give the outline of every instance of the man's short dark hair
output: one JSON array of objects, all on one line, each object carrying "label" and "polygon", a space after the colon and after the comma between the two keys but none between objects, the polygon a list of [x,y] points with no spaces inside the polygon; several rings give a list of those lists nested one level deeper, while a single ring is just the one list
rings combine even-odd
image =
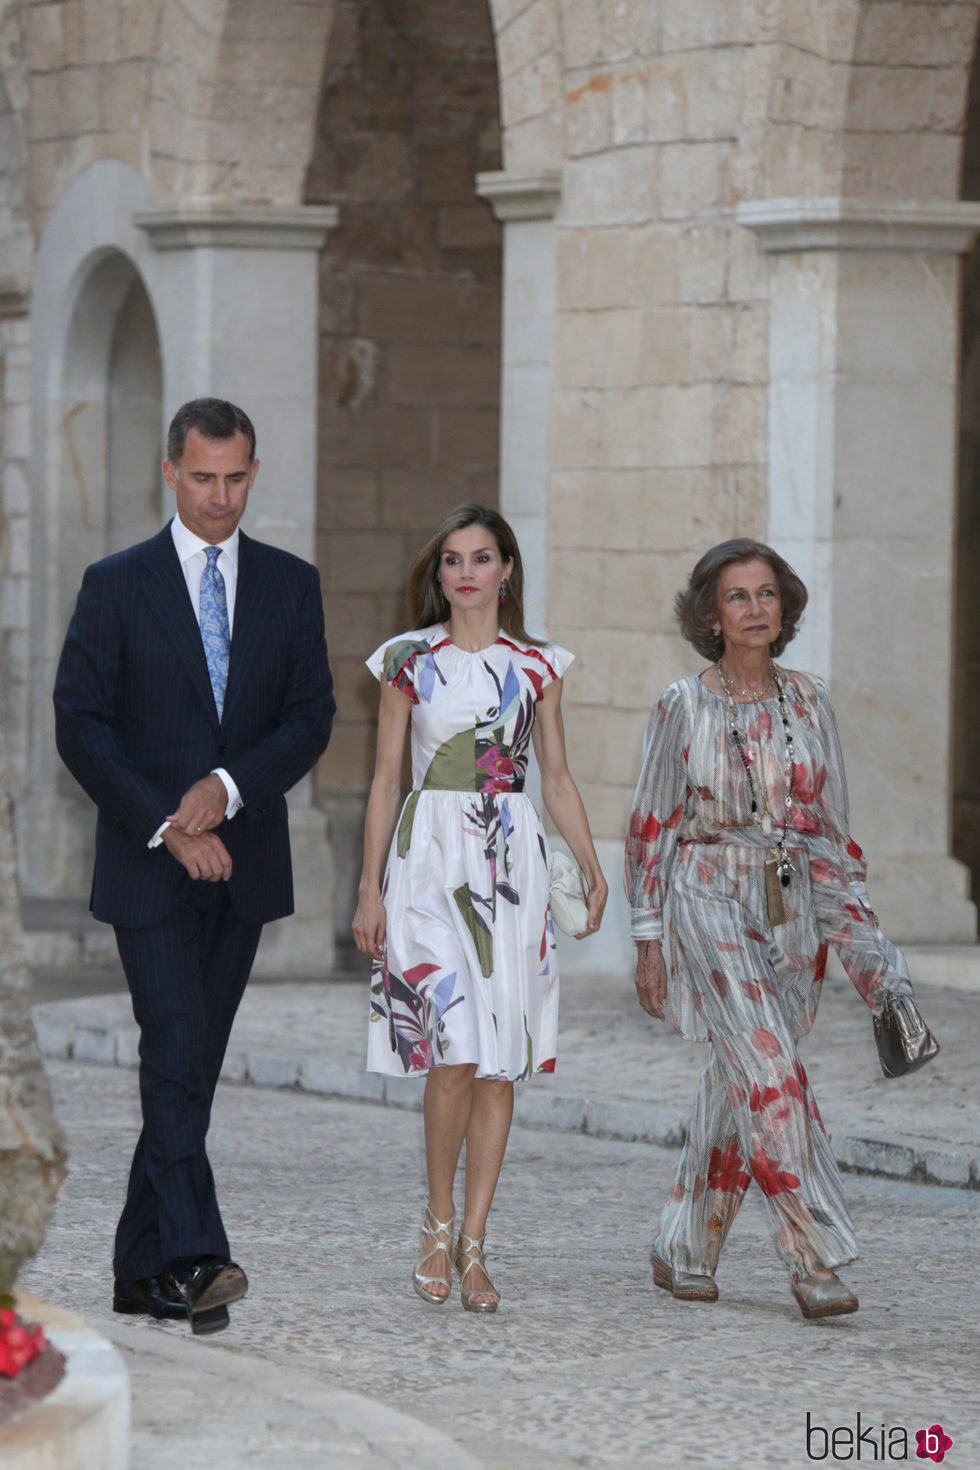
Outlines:
[{"label": "man's short dark hair", "polygon": [[231,439],[239,432],[245,434],[249,445],[249,460],[254,462],[256,440],[254,426],[244,411],[228,401],[212,397],[202,397],[187,402],[176,413],[169,427],[166,446],[168,461],[177,466],[182,456],[189,431],[194,428],[206,438],[221,440]]}]

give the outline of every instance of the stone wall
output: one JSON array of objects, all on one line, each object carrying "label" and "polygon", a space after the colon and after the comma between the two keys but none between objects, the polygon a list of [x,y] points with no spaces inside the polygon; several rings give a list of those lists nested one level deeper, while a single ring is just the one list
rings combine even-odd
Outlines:
[{"label": "stone wall", "polygon": [[332,813],[344,893],[337,915],[349,910],[360,867],[360,829],[373,767],[378,692],[363,660],[376,645],[405,626],[403,587],[411,558],[450,507],[467,499],[497,503],[501,229],[473,187],[477,171],[499,166],[497,84],[489,15],[484,0],[401,6],[343,0],[337,11],[329,49],[306,201],[339,205],[340,220],[322,255],[320,285],[319,561],[324,575],[326,619],[339,708],[329,755],[320,767],[318,791]]},{"label": "stone wall", "polygon": [[[549,310],[548,632],[579,652],[566,684],[571,764],[611,863],[622,832],[646,708],[657,687],[698,664],[673,631],[672,599],[699,551],[725,536],[771,529],[773,452],[772,263],[735,214],[746,201],[780,198],[939,202],[978,197],[962,159],[979,0],[495,0],[268,4],[268,0],[50,0],[0,11],[0,143],[0,277],[29,269],[33,238],[73,179],[99,158],[128,162],[159,204],[333,203],[341,218],[323,253],[320,284],[319,554],[342,714],[316,790],[331,812],[348,896],[337,904],[341,928],[356,872],[359,818],[371,769],[376,691],[362,667],[363,654],[404,621],[399,601],[407,562],[426,528],[459,498],[498,496],[501,230],[473,190],[475,173],[500,170],[513,179],[553,171],[561,190],[553,234],[554,298]],[[31,346],[27,322],[5,325],[7,509],[28,503],[29,405],[17,396]],[[848,607],[848,522],[831,518],[822,545],[826,623],[842,630],[862,612]],[[831,418],[813,421],[825,463],[852,488],[878,453],[870,431],[850,464]],[[871,294],[876,269],[823,261],[817,274],[834,331],[843,294]],[[16,591],[17,533],[12,519],[7,556],[14,575],[3,613],[14,673],[26,654],[27,589]],[[910,300],[940,275],[945,307],[956,284],[954,247],[940,273],[917,259],[895,269]],[[947,341],[929,359],[943,395],[956,364],[956,343]],[[881,444],[899,398],[880,373]],[[872,855],[888,825],[871,806],[865,841]],[[844,679],[845,722],[859,729],[865,715]],[[947,796],[931,775],[923,801],[939,812]],[[835,363],[834,393],[845,373],[875,375],[876,367]],[[867,525],[873,483],[856,485]]]}]

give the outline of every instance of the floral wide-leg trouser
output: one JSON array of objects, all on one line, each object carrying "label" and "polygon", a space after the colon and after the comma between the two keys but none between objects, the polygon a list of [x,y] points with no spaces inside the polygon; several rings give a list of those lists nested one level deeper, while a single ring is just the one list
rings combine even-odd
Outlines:
[{"label": "floral wide-leg trouser", "polygon": [[754,1179],[763,1192],[778,1252],[793,1275],[804,1277],[818,1269],[842,1267],[857,1256],[857,1245],[842,1191],[840,1175],[787,1018],[779,977],[770,963],[762,974],[740,976],[726,965],[727,976],[716,970],[703,995],[703,1016],[710,1033],[710,1056],[700,1080],[675,1181],[661,1218],[655,1250],[674,1270],[710,1275],[715,1271],[722,1246],[750,1182]]}]

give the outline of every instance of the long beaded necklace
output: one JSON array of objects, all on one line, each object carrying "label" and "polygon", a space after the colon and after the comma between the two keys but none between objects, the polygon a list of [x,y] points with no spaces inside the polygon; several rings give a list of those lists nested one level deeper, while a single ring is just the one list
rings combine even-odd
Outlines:
[{"label": "long beaded necklace", "polygon": [[[772,926],[786,923],[782,889],[788,887],[794,868],[786,849],[786,833],[794,797],[795,749],[785,692],[775,664],[770,661],[769,681],[762,691],[737,691],[719,661],[716,666],[720,681],[725,691],[730,734],[748,779],[753,820],[761,829],[768,845],[770,855],[765,864],[765,880],[768,917]],[[786,747],[787,785],[782,826],[777,828],[763,778],[757,787],[752,771],[747,738],[735,698],[735,692],[748,694],[760,700],[772,685],[775,686]]]}]

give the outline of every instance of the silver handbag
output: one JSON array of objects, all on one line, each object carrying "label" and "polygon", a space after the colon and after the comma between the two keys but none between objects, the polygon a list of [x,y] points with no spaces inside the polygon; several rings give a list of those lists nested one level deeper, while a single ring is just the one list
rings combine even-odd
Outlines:
[{"label": "silver handbag", "polygon": [[913,999],[909,997],[888,995],[884,1000],[880,1014],[874,1014],[873,1021],[875,1038],[882,1070],[886,1079],[899,1076],[916,1069],[939,1054],[940,1047],[923,1020]]}]

